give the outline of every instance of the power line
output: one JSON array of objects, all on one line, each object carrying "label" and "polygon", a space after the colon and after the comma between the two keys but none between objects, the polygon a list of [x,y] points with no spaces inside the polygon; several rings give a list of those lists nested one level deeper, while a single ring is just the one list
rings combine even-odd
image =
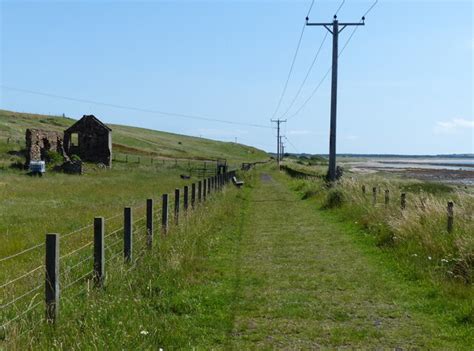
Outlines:
[{"label": "power line", "polygon": [[[350,22],[340,23],[335,14],[332,23],[309,23],[307,19],[306,25],[324,27],[332,36],[333,41],[332,56],[332,64],[331,69],[332,73],[331,94],[330,123],[329,161],[329,167],[328,171],[329,179],[332,182],[336,181],[337,177],[336,170],[336,136],[337,114],[337,98],[338,64],[339,57],[343,52],[352,38],[356,31],[358,26],[365,26],[365,16],[362,17],[359,23],[352,23]],[[348,26],[354,27],[354,29],[343,48],[340,52],[338,48],[339,38],[340,33]],[[378,0],[375,0],[374,4],[365,12],[368,13],[374,7]]]},{"label": "power line", "polygon": [[378,2],[378,0],[375,0],[374,2],[365,13],[364,12],[363,18],[367,16],[372,10],[376,5]]},{"label": "power line", "polygon": [[327,38],[329,33],[327,31],[317,51],[309,68],[307,72],[294,97],[290,104],[286,110],[282,115],[280,118],[282,118],[287,115],[289,111],[293,106],[300,94],[311,72],[318,57]]},{"label": "power line", "polygon": [[0,87],[4,89],[37,95],[83,103],[91,104],[119,109],[134,111],[173,117],[214,122],[252,127],[269,129],[272,126],[231,121],[218,119],[210,117],[204,116],[186,114],[141,108],[132,106],[121,105],[103,102],[59,95],[19,88],[12,87],[0,84]]},{"label": "power line", "polygon": [[[297,111],[287,118],[289,120],[293,118],[299,114],[314,96],[321,86],[326,79],[330,72],[331,72],[332,66],[328,68],[328,69],[322,78],[318,83],[311,93],[301,106],[299,107]],[[356,32],[359,26],[354,26],[354,28],[349,36],[347,40],[338,54],[338,57],[340,57],[352,39]],[[365,20],[365,16],[373,9],[378,2],[378,0],[375,0],[362,17],[359,24]]]},{"label": "power line", "polygon": [[[306,25],[304,22],[300,33],[295,52],[293,56],[292,62],[290,66],[290,70],[289,71],[281,94],[275,110],[272,116],[273,119],[276,115],[281,105],[282,101],[287,89],[289,81],[291,77],[296,59],[301,45],[302,40]],[[311,11],[314,4],[315,0],[312,0],[306,17],[308,17]]]},{"label": "power line", "polygon": [[335,13],[336,17],[337,15],[345,3],[346,0],[343,0],[336,11]]},{"label": "power line", "polygon": [[287,141],[293,148],[296,152],[297,153],[299,154],[300,153],[296,147],[294,145],[287,137],[288,136],[284,136],[284,137]]}]

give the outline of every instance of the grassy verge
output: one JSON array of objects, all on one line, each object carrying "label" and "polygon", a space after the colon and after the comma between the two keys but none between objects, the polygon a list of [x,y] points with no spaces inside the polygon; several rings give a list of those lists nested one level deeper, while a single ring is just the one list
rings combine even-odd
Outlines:
[{"label": "grassy verge", "polygon": [[[315,208],[327,220],[344,227],[356,243],[379,264],[392,267],[397,278],[402,282],[411,282],[419,287],[417,294],[425,295],[421,298],[413,296],[406,301],[416,301],[412,307],[418,311],[430,313],[444,322],[446,334],[455,335],[463,330],[469,333],[474,332],[474,288],[472,281],[474,247],[472,218],[473,200],[469,194],[457,192],[453,188],[431,184],[389,181],[379,178],[371,178],[357,181],[353,179],[343,181],[334,188],[329,189],[319,180],[294,180],[285,176],[281,178],[297,193],[299,197]],[[448,199],[455,201],[457,210],[457,220],[453,233],[446,233],[446,203]],[[401,210],[399,199],[401,192],[407,192],[407,210]],[[385,189],[389,189],[391,202],[386,206],[383,194]],[[372,187],[377,187],[375,202],[373,202]],[[362,185],[366,185],[366,195],[361,192]]]},{"label": "grassy verge", "polygon": [[65,293],[61,303],[60,319],[55,327],[40,325],[33,331],[27,333],[18,338],[13,338],[4,345],[7,349],[17,350],[32,349],[159,349],[180,349],[194,346],[225,345],[228,334],[232,327],[232,316],[229,312],[234,300],[235,288],[235,277],[233,273],[237,252],[236,248],[240,239],[240,212],[244,202],[245,193],[229,187],[222,193],[216,195],[177,226],[172,227],[168,235],[160,237],[153,250],[137,255],[136,267],[128,272],[129,266],[117,261],[109,263],[105,290],[89,288],[82,292],[75,290]]}]

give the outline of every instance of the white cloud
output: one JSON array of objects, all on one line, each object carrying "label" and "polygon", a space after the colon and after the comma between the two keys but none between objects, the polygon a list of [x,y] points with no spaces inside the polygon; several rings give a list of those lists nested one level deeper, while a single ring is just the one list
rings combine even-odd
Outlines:
[{"label": "white cloud", "polygon": [[437,121],[433,131],[437,134],[453,134],[465,130],[474,129],[474,120],[468,120],[459,118],[455,118],[448,121]]}]

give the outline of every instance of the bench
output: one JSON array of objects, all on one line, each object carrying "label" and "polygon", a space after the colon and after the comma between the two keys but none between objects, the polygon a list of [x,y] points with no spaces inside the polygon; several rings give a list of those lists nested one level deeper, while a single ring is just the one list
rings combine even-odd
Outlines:
[{"label": "bench", "polygon": [[240,188],[243,184],[244,186],[244,182],[242,181],[238,181],[236,177],[234,176],[233,175],[232,180],[233,184]]}]

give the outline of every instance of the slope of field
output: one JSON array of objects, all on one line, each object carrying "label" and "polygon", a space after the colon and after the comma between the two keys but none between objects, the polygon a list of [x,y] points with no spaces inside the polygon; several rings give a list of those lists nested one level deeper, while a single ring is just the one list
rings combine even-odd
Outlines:
[{"label": "slope of field", "polygon": [[[134,127],[115,125],[108,125],[113,131],[113,145],[114,153],[132,154],[156,157],[191,159],[202,159],[213,160],[219,158],[225,158],[229,160],[245,162],[263,160],[267,159],[268,155],[264,151],[244,145],[230,142],[224,142],[157,131]],[[70,118],[22,113],[0,110],[0,144],[6,143],[7,138],[24,142],[25,129],[30,128],[36,128],[49,130],[62,131],[72,125],[76,121]],[[0,148],[7,151],[4,145]]]}]

